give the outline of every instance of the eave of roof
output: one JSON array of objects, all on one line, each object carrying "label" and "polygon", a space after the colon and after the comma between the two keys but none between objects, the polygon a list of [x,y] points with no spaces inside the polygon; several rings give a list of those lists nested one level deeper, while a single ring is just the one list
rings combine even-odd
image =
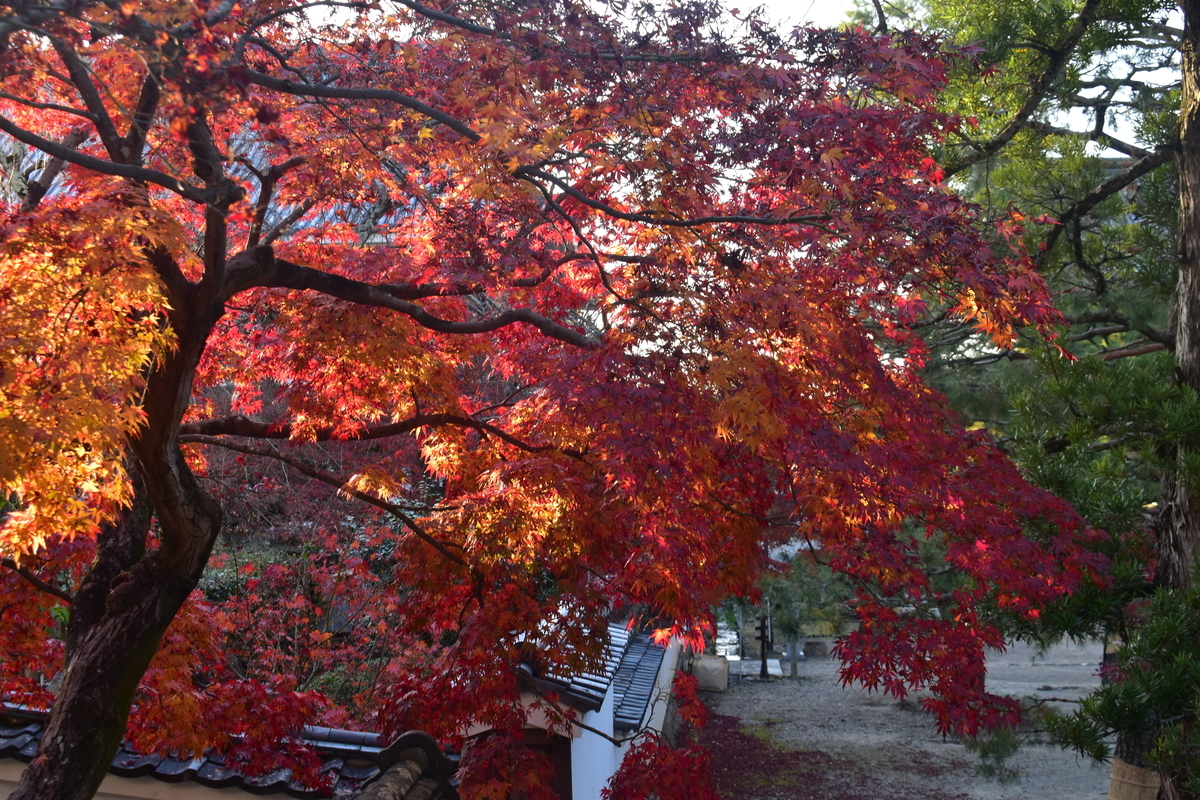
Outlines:
[{"label": "eave of roof", "polygon": [[610,623],[608,627],[608,642],[603,660],[597,672],[566,676],[550,673],[539,676],[533,681],[541,691],[553,691],[559,693],[563,700],[580,710],[595,711],[601,709],[606,695],[631,639],[631,634],[624,624]]}]

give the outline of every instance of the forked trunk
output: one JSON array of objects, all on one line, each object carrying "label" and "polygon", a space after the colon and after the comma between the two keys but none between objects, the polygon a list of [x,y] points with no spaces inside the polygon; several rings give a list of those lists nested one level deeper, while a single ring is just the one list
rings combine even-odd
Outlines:
[{"label": "forked trunk", "polygon": [[110,605],[99,621],[81,635],[78,649],[67,659],[65,677],[46,727],[38,757],[31,763],[10,800],[87,800],[94,795],[122,741],[135,690],[171,619],[188,593],[145,568],[135,570],[111,597]]},{"label": "forked trunk", "polygon": [[87,800],[95,794],[124,738],[127,719],[139,683],[171,620],[197,583],[198,577],[160,562],[155,553],[145,554],[145,540],[152,516],[146,488],[132,465],[136,492],[134,503],[123,515],[118,524],[107,526],[100,534],[97,560],[76,596],[67,633],[67,650],[63,681],[47,724],[38,755],[30,764],[9,800]]}]

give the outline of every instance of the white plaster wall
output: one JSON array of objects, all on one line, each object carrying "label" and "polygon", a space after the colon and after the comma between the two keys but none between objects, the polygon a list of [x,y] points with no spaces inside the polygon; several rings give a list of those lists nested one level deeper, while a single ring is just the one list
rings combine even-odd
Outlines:
[{"label": "white plaster wall", "polygon": [[[167,783],[150,777],[126,778],[110,775],[104,779],[99,791],[95,796],[95,800],[249,800],[257,796],[236,788],[209,788],[193,782]],[[12,759],[0,759],[0,797],[7,798],[15,788],[25,767],[25,763]],[[264,796],[281,800],[289,796],[279,793],[273,793]]]},{"label": "white plaster wall", "polygon": [[[616,770],[617,764],[617,749],[610,740],[583,728],[578,738],[574,738],[571,743],[572,800],[600,800],[600,793]],[[581,721],[589,727],[601,731],[609,737],[613,736],[613,713],[614,699],[611,686],[599,711],[584,712]]]},{"label": "white plaster wall", "polygon": [[647,727],[659,733],[663,731],[664,724],[670,701],[674,678],[679,662],[682,651],[682,639],[674,638],[668,645],[655,681],[655,690],[652,696]]},{"label": "white plaster wall", "polygon": [[[549,730],[553,727],[554,732],[558,735],[566,735],[561,724],[561,717],[554,717],[554,725],[551,726],[551,718],[541,705],[545,702],[543,697],[524,691],[521,695],[521,702],[527,715],[525,727],[543,730]],[[467,740],[492,729],[488,726],[475,722],[463,730],[462,734]],[[570,737],[575,738],[580,736],[582,729],[575,725],[571,725]],[[570,706],[561,702],[556,705],[565,714],[570,710]]]}]

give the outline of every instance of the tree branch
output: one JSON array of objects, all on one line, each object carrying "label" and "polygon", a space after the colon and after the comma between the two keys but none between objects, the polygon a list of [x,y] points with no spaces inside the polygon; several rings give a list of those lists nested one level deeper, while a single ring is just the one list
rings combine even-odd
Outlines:
[{"label": "tree branch", "polygon": [[1133,441],[1145,435],[1137,432],[1130,432],[1117,437],[1111,438],[1105,441],[1092,443],[1088,447],[1088,451],[1099,452],[1114,449],[1130,441]]},{"label": "tree branch", "polygon": [[[432,297],[445,297],[479,295],[487,292],[488,288],[481,284],[455,283],[451,284],[431,283],[396,283],[394,284],[380,284],[379,288],[394,297],[406,300],[417,300]],[[594,260],[593,255],[586,253],[569,253],[558,258],[546,265],[537,274],[523,278],[516,278],[503,284],[503,288],[533,288],[545,282],[563,265],[574,261]],[[643,263],[643,258],[600,254],[601,259],[631,263]]]},{"label": "tree branch", "polygon": [[1142,334],[1148,340],[1162,344],[1169,349],[1174,350],[1174,337],[1170,332],[1157,329],[1147,325],[1135,326],[1127,316],[1119,312],[1107,310],[1106,311],[1086,312],[1075,315],[1065,315],[1064,319],[1070,324],[1113,323],[1116,327],[1109,329],[1102,328],[1084,332],[1088,335],[1072,335],[1067,341],[1077,341],[1097,335],[1105,335],[1132,330]]},{"label": "tree branch", "polygon": [[1078,215],[1070,220],[1071,230],[1071,242],[1074,261],[1080,269],[1092,277],[1094,281],[1092,293],[1098,297],[1104,295],[1107,290],[1107,281],[1101,269],[1089,263],[1084,252],[1081,221]]},{"label": "tree branch", "polygon": [[311,199],[307,199],[291,210],[284,218],[262,237],[260,245],[271,245],[289,230],[291,226],[312,208],[316,204]]},{"label": "tree branch", "polygon": [[878,21],[874,31],[877,35],[882,35],[888,33],[888,25],[886,15],[883,8],[881,0],[873,0],[874,8],[876,12]]},{"label": "tree branch", "polygon": [[265,174],[247,165],[259,180],[260,186],[259,196],[256,200],[254,216],[247,239],[247,248],[260,245],[264,222],[272,200],[277,182],[289,171],[307,162],[307,156],[295,156],[280,164],[271,166]]},{"label": "tree branch", "polygon": [[179,443],[205,444],[241,453],[269,458],[285,463],[305,475],[334,487],[341,493],[367,503],[391,514],[399,520],[420,539],[431,546],[449,560],[476,573],[475,569],[465,559],[451,551],[448,546],[424,530],[401,506],[381,499],[353,487],[346,481],[309,465],[299,459],[280,452],[273,447],[265,447],[239,443],[204,435],[183,435],[178,437]]},{"label": "tree branch", "polygon": [[1007,349],[980,356],[950,359],[940,363],[944,366],[949,365],[965,364],[968,365],[984,365],[994,363],[1006,358],[1011,361],[1029,360],[1030,356],[1023,352],[1010,349]]},{"label": "tree branch", "polygon": [[17,564],[11,558],[1,558],[0,565],[12,570],[29,583],[41,591],[59,598],[68,604],[73,604],[74,600],[73,595],[47,582],[28,569]]},{"label": "tree branch", "polygon": [[[729,58],[716,58],[711,54],[674,54],[652,54],[629,52],[604,51],[597,49],[587,51],[562,50],[563,54],[574,58],[585,59],[617,60],[628,62],[679,63],[713,62],[724,63],[728,62]],[[468,32],[486,36],[492,36],[509,42],[512,38],[511,34],[493,29],[447,13],[430,8],[413,0],[397,0],[402,4],[428,19],[437,21]]]},{"label": "tree branch", "polygon": [[207,109],[197,108],[194,112],[194,117],[187,127],[187,144],[193,158],[193,172],[205,182],[206,187],[214,186],[224,181],[224,159],[214,142],[207,120]]},{"label": "tree branch", "polygon": [[51,156],[99,173],[126,178],[143,183],[150,183],[161,186],[191,201],[204,204],[211,204],[233,191],[241,191],[235,187],[217,187],[210,189],[201,189],[163,172],[109,161],[84,154],[64,145],[42,137],[16,125],[4,116],[0,116],[0,130],[18,140]]},{"label": "tree branch", "polygon": [[1167,345],[1160,343],[1153,343],[1147,344],[1145,339],[1125,345],[1126,346],[1103,352],[1100,357],[1104,361],[1109,361],[1127,357],[1131,357],[1167,349]]},{"label": "tree branch", "polygon": [[254,19],[246,27],[235,48],[235,52],[239,58],[243,52],[246,43],[255,40],[254,32],[270,22],[292,14],[302,14],[312,9],[321,7],[328,8],[346,8],[362,11],[368,10],[371,6],[366,2],[340,2],[333,0],[318,0],[311,2],[290,4]]},{"label": "tree branch", "polygon": [[448,127],[472,142],[479,142],[482,137],[465,123],[414,98],[391,89],[353,88],[344,88],[306,83],[299,83],[275,77],[244,66],[242,73],[250,82],[273,90],[292,95],[351,100],[358,99],[385,100],[410,109]]},{"label": "tree branch", "polygon": [[[203,259],[204,269],[201,287],[222,286],[227,267],[228,243],[228,224],[227,215],[229,204],[245,195],[239,186],[238,194],[226,193],[205,208]],[[223,156],[215,144],[208,122],[207,109],[197,105],[192,121],[187,127],[187,145],[193,157],[193,172],[203,180],[207,189],[217,189],[233,185],[225,177]]]},{"label": "tree branch", "polygon": [[399,0],[399,2],[426,18],[442,22],[469,32],[489,36],[494,36],[507,40],[512,38],[509,34],[498,32],[494,29],[479,25],[460,18],[430,8],[412,0]]},{"label": "tree branch", "polygon": [[7,92],[0,91],[0,99],[5,99],[32,109],[43,110],[49,110],[80,117],[90,122],[94,120],[92,114],[85,110],[53,103],[35,101]]},{"label": "tree branch", "polygon": [[17,12],[0,19],[0,45],[4,44],[8,35],[14,31],[36,26],[62,13],[70,11],[80,4],[73,0],[54,0],[51,2],[35,6],[31,4],[23,4]]},{"label": "tree branch", "polygon": [[91,78],[91,70],[79,55],[58,37],[49,37],[53,47],[66,67],[71,81],[76,88],[90,113],[101,141],[112,160],[119,163],[124,163],[124,155],[121,138],[112,119],[109,115],[98,90]]},{"label": "tree branch", "polygon": [[1102,183],[1087,195],[1075,203],[1057,218],[1057,224],[1049,233],[1039,260],[1043,261],[1055,244],[1067,225],[1082,218],[1103,201],[1122,190],[1138,179],[1170,161],[1178,150],[1178,145],[1173,143],[1160,148],[1140,159]]},{"label": "tree branch", "polygon": [[145,146],[154,115],[161,98],[161,77],[154,67],[150,64],[131,117],[129,129],[121,144],[125,162],[137,166],[142,164]]},{"label": "tree branch", "polygon": [[1091,328],[1085,331],[1069,335],[1064,337],[1065,341],[1073,342],[1084,341],[1097,337],[1126,332],[1130,331],[1129,326],[1122,324],[1103,327]]},{"label": "tree branch", "polygon": [[[485,434],[490,434],[524,451],[532,453],[557,451],[576,458],[582,458],[582,453],[574,450],[561,450],[551,445],[536,445],[530,444],[491,424],[470,417],[442,413],[438,414],[422,414],[394,423],[368,427],[345,438],[335,437],[332,427],[316,430],[314,441],[362,441],[379,439],[409,433],[423,427],[452,426],[471,428]],[[179,432],[184,435],[220,436],[224,435],[258,439],[290,439],[294,427],[287,423],[269,423],[252,420],[242,415],[225,416],[181,424]]]},{"label": "tree branch", "polygon": [[[35,210],[61,172],[65,163],[62,158],[51,157],[42,170],[37,180],[29,182],[27,189],[27,194],[20,207],[20,213],[29,213]],[[89,132],[88,127],[82,126],[72,130],[63,140],[62,145],[67,148],[73,150],[80,146],[88,138]]]},{"label": "tree branch", "polygon": [[725,215],[690,218],[683,218],[633,212],[623,212],[605,203],[590,197],[571,186],[561,178],[534,167],[519,167],[513,172],[513,176],[537,185],[535,177],[552,183],[568,196],[588,207],[602,212],[608,216],[626,221],[674,227],[694,227],[712,224],[730,223],[772,226],[793,225],[806,225],[818,228],[832,234],[833,230],[818,223],[828,219],[828,215],[798,215],[782,217],[762,217],[743,215]]},{"label": "tree branch", "polygon": [[1029,120],[1026,125],[1029,129],[1042,134],[1066,137],[1084,138],[1133,158],[1140,159],[1151,155],[1151,151],[1132,145],[1117,139],[1103,130],[1095,130],[1087,132],[1082,132],[1056,126],[1037,120]]},{"label": "tree branch", "polygon": [[385,308],[402,313],[429,330],[451,334],[474,334],[491,332],[519,322],[531,325],[549,337],[580,348],[593,349],[600,346],[600,342],[579,331],[559,323],[528,308],[512,309],[486,319],[467,321],[453,321],[436,317],[417,304],[397,297],[385,286],[371,284],[323,272],[276,258],[273,267],[241,288],[255,286],[314,291],[357,304]]},{"label": "tree branch", "polygon": [[1017,134],[1048,95],[1076,47],[1094,20],[1103,0],[1086,0],[1071,28],[1055,47],[1048,49],[1048,62],[1043,72],[1034,79],[1030,86],[1030,92],[1024,103],[998,133],[988,141],[980,143],[971,143],[974,150],[958,162],[946,166],[943,171],[947,179],[979,162],[986,160],[999,151]]},{"label": "tree branch", "polygon": [[[204,28],[211,28],[227,18],[237,4],[237,0],[222,0],[217,5],[213,7],[204,15],[202,24]],[[202,27],[192,20],[176,26],[168,31],[173,38],[185,38],[195,34]]]}]

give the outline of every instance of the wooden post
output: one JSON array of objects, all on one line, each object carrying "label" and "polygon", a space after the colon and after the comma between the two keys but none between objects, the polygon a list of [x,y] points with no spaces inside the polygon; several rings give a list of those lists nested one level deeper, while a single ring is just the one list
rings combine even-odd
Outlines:
[{"label": "wooden post", "polygon": [[758,626],[759,634],[756,638],[760,640],[760,657],[761,661],[760,670],[760,678],[765,679],[769,677],[767,658],[769,642],[769,637],[767,617],[765,615],[760,618]]}]

